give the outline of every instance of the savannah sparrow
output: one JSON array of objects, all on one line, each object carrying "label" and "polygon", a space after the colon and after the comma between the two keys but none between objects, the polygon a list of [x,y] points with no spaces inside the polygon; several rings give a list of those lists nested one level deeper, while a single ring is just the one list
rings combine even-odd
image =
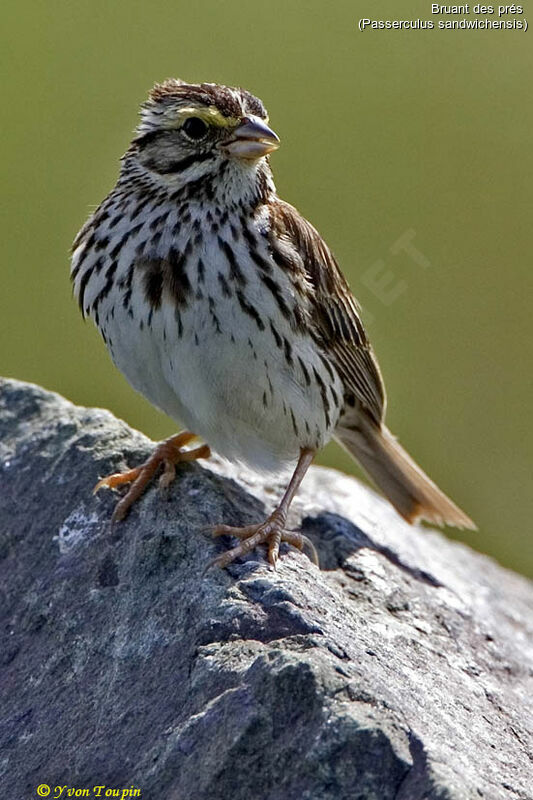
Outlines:
[{"label": "savannah sparrow", "polygon": [[[334,436],[356,458],[403,518],[473,528],[473,522],[422,472],[384,425],[385,393],[379,368],[362,324],[357,304],[329,248],[308,221],[277,196],[267,155],[280,146],[261,101],[246,91],[215,84],[191,84],[171,79],[154,87],[142,108],[140,125],[124,157],[117,184],[80,231],[74,243],[71,276],[82,313],[93,318],[115,363],[132,385],[160,409],[190,429],[162,443],[141,467],[101,479],[96,488],[133,484],[114,510],[113,519],[121,519],[161,465],[164,486],[173,481],[176,462],[209,457],[209,446],[227,458],[269,473],[296,464],[286,491],[278,506],[263,523],[237,528],[219,524],[214,535],[229,534],[242,539],[239,545],[219,556],[214,563],[224,566],[261,543],[267,543],[270,564],[276,564],[281,540],[301,548],[312,544],[302,535],[285,529],[289,505],[316,452]],[[207,443],[193,449],[184,447],[198,435]]]}]

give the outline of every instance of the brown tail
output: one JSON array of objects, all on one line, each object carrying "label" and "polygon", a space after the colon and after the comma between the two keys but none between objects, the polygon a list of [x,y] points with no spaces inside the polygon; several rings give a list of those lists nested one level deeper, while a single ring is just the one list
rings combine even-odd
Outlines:
[{"label": "brown tail", "polygon": [[336,436],[341,443],[359,462],[403,518],[411,523],[420,518],[441,525],[446,525],[475,530],[476,526],[471,519],[438,488],[400,445],[385,426],[378,428],[370,422],[362,421],[361,426],[356,429],[346,428],[337,428]]}]

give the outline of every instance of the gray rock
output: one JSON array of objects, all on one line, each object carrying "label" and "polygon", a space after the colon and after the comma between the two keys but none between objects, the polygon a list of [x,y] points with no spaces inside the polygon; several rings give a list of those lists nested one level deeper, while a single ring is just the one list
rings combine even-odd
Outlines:
[{"label": "gray rock", "polygon": [[378,496],[356,481],[327,469],[312,468],[293,508],[320,553],[321,571],[300,554],[285,547],[277,572],[268,567],[262,551],[227,569],[203,572],[206,563],[231,542],[212,540],[205,527],[221,521],[237,524],[260,518],[280,489],[217,461],[179,466],[177,480],[165,496],[152,486],[123,523],[112,528],[108,520],[117,497],[110,492],[90,493],[98,477],[142,460],[150,451],[152,443],[104,410],[79,408],[37,387],[9,380],[0,383],[1,678],[0,797],[11,800],[37,798],[36,786],[84,788],[138,788],[144,800],[389,800],[532,799],[532,588],[525,579],[435,532],[408,527]]}]

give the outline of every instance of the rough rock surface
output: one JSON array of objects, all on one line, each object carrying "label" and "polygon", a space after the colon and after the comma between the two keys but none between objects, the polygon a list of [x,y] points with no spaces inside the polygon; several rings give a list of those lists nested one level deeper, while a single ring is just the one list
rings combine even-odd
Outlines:
[{"label": "rough rock surface", "polygon": [[145,800],[465,800],[532,799],[532,658],[533,590],[526,580],[435,532],[409,528],[378,496],[351,478],[318,467],[309,472],[294,508],[321,555],[320,571],[301,554],[286,548],[277,571],[269,569],[261,552],[225,571],[202,572],[207,562],[230,542],[212,541],[205,527],[221,521],[237,524],[259,517],[281,488],[248,478],[219,461],[181,466],[167,497],[153,486],[124,522],[112,528],[108,522],[116,497],[111,493],[90,494],[98,477],[137,462],[149,453],[152,443],[104,410],[79,408],[35,386],[7,380],[0,383],[0,492],[1,644],[0,797],[9,800],[35,799],[37,786],[86,787],[138,788]]}]

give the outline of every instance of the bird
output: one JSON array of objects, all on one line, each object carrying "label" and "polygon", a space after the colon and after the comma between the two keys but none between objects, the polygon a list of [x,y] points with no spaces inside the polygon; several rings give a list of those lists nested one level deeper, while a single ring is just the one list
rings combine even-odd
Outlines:
[{"label": "bird", "polygon": [[136,390],[186,429],[158,445],[151,456],[140,466],[102,478],[94,489],[130,486],[113,511],[113,521],[121,520],[161,469],[160,484],[167,488],[176,477],[176,463],[208,458],[212,451],[259,473],[287,476],[286,490],[273,511],[261,522],[238,527],[220,523],[210,529],[215,536],[230,535],[240,541],[210,562],[222,568],[264,544],[270,565],[277,566],[281,541],[305,551],[317,562],[314,545],[300,532],[286,529],[291,502],[317,452],[334,438],[348,451],[404,519],[475,530],[474,522],[437,487],[401,446],[385,425],[386,397],[382,375],[361,318],[361,310],[330,248],[309,221],[277,194],[269,159],[280,143],[261,100],[244,89],[213,83],[191,83],[173,78],[154,85],[142,107],[133,140],[123,156],[117,184],[81,228],[72,246],[71,281],[82,314],[95,322],[116,366]]}]

